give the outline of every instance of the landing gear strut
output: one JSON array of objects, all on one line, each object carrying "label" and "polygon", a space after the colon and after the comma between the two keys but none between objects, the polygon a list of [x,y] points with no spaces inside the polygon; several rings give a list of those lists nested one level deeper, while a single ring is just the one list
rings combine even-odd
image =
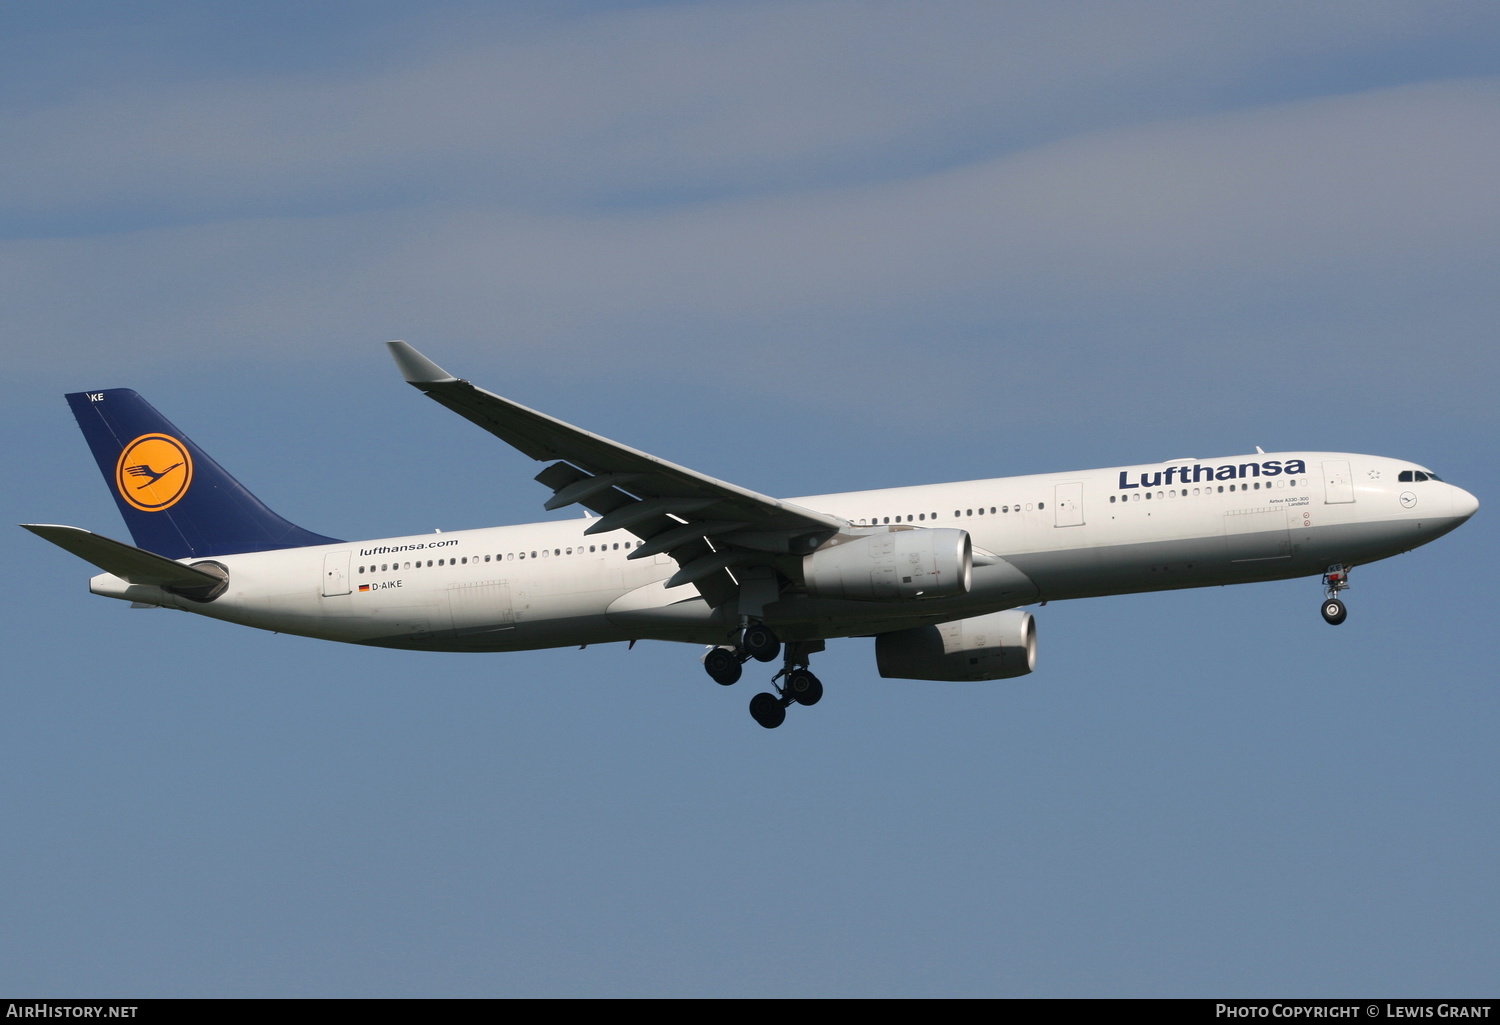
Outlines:
[{"label": "landing gear strut", "polygon": [[741,678],[743,665],[750,660],[769,661],[781,654],[784,665],[771,680],[773,692],[762,692],[752,697],[749,707],[752,718],[765,729],[775,729],[785,721],[787,708],[794,704],[813,706],[823,697],[823,685],[808,667],[811,654],[825,649],[824,641],[796,641],[783,644],[770,628],[761,623],[750,621],[742,627],[738,645],[721,645],[709,649],[702,658],[705,670],[715,682],[725,686],[732,685]]},{"label": "landing gear strut", "polygon": [[[809,657],[813,652],[824,650],[823,641],[789,643],[785,646],[783,667],[771,680],[776,693],[759,693],[750,701],[750,712],[755,721],[764,728],[773,729],[781,725],[785,718],[787,708],[794,703],[809,706],[816,704],[823,696],[823,685],[808,668]],[[778,687],[777,680],[783,681]]]},{"label": "landing gear strut", "polygon": [[740,632],[739,643],[734,646],[722,645],[709,649],[702,658],[705,670],[715,682],[725,686],[731,685],[738,681],[742,674],[742,664],[753,658],[763,662],[772,660],[782,651],[779,639],[771,629],[763,624],[748,620]]},{"label": "landing gear strut", "polygon": [[1341,563],[1329,567],[1323,578],[1325,597],[1321,609],[1324,620],[1331,625],[1338,625],[1344,622],[1347,617],[1347,611],[1343,602],[1339,599],[1338,594],[1349,587],[1348,578],[1349,569]]}]

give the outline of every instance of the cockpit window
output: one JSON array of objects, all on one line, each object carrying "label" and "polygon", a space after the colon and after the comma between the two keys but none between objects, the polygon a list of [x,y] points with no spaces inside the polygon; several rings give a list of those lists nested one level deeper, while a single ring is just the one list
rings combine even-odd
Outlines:
[{"label": "cockpit window", "polygon": [[1398,482],[1413,482],[1413,471],[1408,470],[1406,471],[1400,471],[1398,478]]},{"label": "cockpit window", "polygon": [[1442,478],[1436,474],[1428,471],[1426,476],[1431,480],[1438,481],[1442,482]]},{"label": "cockpit window", "polygon": [[1398,478],[1398,482],[1421,482],[1430,480],[1435,481],[1443,480],[1436,474],[1429,471],[1413,471],[1409,470],[1400,472]]}]

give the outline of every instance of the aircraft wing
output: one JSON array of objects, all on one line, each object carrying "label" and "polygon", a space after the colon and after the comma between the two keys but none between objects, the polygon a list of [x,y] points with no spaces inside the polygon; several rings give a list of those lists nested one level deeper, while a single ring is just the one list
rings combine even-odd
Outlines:
[{"label": "aircraft wing", "polygon": [[544,506],[550,510],[577,503],[600,516],[585,532],[593,535],[624,528],[645,542],[632,551],[630,559],[668,553],[680,566],[666,586],[694,583],[714,608],[733,597],[738,587],[728,570],[765,562],[776,555],[805,554],[847,525],[847,521],[720,481],[576,427],[479,388],[448,373],[403,341],[387,343],[408,384],[537,460],[557,460],[534,478],[555,492]]}]

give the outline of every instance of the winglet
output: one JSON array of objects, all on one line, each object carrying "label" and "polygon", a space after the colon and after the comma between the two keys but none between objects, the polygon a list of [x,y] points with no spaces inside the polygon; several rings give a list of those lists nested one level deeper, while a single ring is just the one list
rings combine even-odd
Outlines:
[{"label": "winglet", "polygon": [[386,343],[404,378],[410,384],[420,387],[427,384],[456,382],[458,379],[420,353],[406,342],[397,340]]}]

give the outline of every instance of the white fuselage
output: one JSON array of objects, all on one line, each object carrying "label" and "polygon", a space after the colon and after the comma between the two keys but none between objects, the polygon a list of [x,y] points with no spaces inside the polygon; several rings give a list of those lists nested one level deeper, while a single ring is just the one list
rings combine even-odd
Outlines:
[{"label": "white fuselage", "polygon": [[[1410,550],[1456,528],[1478,508],[1473,495],[1436,479],[1402,482],[1423,469],[1403,460],[1344,453],[1294,452],[1194,460],[796,498],[796,505],[846,519],[856,527],[960,528],[970,533],[977,556],[970,591],[962,596],[888,601],[820,600],[794,587],[765,609],[764,619],[789,641],[876,633],[973,616],[1041,601],[1286,578],[1321,573],[1331,565],[1365,563]],[[638,540],[625,531],[585,536],[590,518],[575,519],[216,557],[230,577],[227,590],[211,602],[197,602],[102,573],[90,582],[94,593],[183,610],[270,630],[348,642],[436,650],[504,651],[649,638],[722,644],[739,622],[732,609],[711,610],[692,585],[662,586],[678,567],[665,554],[630,560]]]}]

